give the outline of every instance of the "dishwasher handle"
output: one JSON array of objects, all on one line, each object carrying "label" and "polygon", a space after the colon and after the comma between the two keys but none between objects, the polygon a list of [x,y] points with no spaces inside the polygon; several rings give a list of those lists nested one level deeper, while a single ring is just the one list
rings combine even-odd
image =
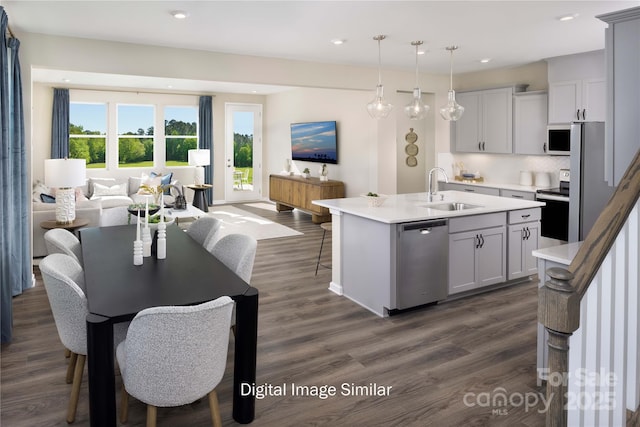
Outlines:
[{"label": "dishwasher handle", "polygon": [[422,234],[429,234],[432,228],[437,227],[447,226],[448,223],[446,219],[440,219],[438,220],[422,221],[404,224],[402,226],[401,231],[405,232],[408,231],[418,230]]}]

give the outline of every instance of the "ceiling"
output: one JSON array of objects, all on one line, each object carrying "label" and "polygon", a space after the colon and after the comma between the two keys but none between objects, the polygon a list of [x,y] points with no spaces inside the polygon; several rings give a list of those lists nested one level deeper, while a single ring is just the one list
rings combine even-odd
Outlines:
[{"label": "ceiling", "polygon": [[[376,67],[378,59],[377,43],[372,37],[382,33],[388,37],[381,42],[383,68],[415,70],[415,49],[410,43],[415,40],[424,40],[425,55],[419,58],[420,71],[446,75],[449,71],[449,54],[444,47],[454,44],[460,46],[454,55],[454,72],[460,73],[522,65],[550,57],[595,50],[604,48],[604,23],[594,17],[599,14],[640,6],[639,1],[386,1],[56,1],[3,1],[12,30],[85,38],[115,41],[326,63]],[[187,19],[177,20],[170,13],[180,9],[188,13]],[[561,23],[558,17],[573,14],[575,19]],[[330,42],[334,39],[344,39],[344,44],[337,46]],[[491,58],[485,65],[479,61],[485,58]]]}]

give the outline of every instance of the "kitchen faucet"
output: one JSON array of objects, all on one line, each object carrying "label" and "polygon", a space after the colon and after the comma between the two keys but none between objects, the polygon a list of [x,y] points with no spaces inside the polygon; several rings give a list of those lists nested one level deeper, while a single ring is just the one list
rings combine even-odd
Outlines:
[{"label": "kitchen faucet", "polygon": [[446,173],[444,169],[439,167],[433,167],[428,173],[428,192],[427,194],[429,203],[433,201],[433,196],[437,194],[438,188],[437,179],[433,181],[432,176],[433,172],[441,171],[444,176],[446,184],[448,182],[448,178]]}]

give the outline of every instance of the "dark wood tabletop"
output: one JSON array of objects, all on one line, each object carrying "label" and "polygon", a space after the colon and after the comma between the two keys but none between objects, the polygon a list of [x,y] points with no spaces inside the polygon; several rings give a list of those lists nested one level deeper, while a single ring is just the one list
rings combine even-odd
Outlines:
[{"label": "dark wood tabletop", "polygon": [[135,225],[81,229],[80,233],[85,273],[85,282],[89,313],[87,317],[87,326],[90,415],[91,426],[116,426],[116,419],[113,332],[113,324],[131,319],[140,311],[148,307],[174,305],[192,305],[212,300],[224,295],[230,296],[236,302],[236,327],[234,359],[234,391],[233,418],[240,423],[251,423],[255,414],[255,397],[241,394],[242,383],[255,383],[256,367],[258,292],[218,260],[176,225],[167,226],[167,259],[158,260],[154,255],[144,258],[143,265],[133,266],[133,245],[136,235]]}]

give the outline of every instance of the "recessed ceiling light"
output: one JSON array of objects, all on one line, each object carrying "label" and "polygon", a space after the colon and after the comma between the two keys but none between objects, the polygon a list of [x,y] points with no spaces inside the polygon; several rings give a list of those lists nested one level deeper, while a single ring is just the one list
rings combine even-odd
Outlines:
[{"label": "recessed ceiling light", "polygon": [[345,43],[347,41],[344,39],[332,39],[331,42],[332,44],[337,45],[341,45]]},{"label": "recessed ceiling light", "polygon": [[62,81],[66,83],[71,82],[71,79],[67,78],[63,78]]},{"label": "recessed ceiling light", "polygon": [[179,19],[184,19],[188,17],[189,16],[188,12],[180,10],[175,10],[177,11],[172,11],[171,14],[174,18]]},{"label": "recessed ceiling light", "polygon": [[424,50],[418,50],[417,53],[417,55],[425,55],[426,53],[426,51]]},{"label": "recessed ceiling light", "polygon": [[574,19],[579,15],[576,13],[572,14],[569,14],[558,17],[558,20],[561,21],[569,21]]},{"label": "recessed ceiling light", "polygon": [[491,60],[491,58],[484,58],[479,61],[484,64],[485,64],[490,62]]},{"label": "recessed ceiling light", "polygon": [[171,85],[167,85],[167,88],[171,89],[174,87]]}]

